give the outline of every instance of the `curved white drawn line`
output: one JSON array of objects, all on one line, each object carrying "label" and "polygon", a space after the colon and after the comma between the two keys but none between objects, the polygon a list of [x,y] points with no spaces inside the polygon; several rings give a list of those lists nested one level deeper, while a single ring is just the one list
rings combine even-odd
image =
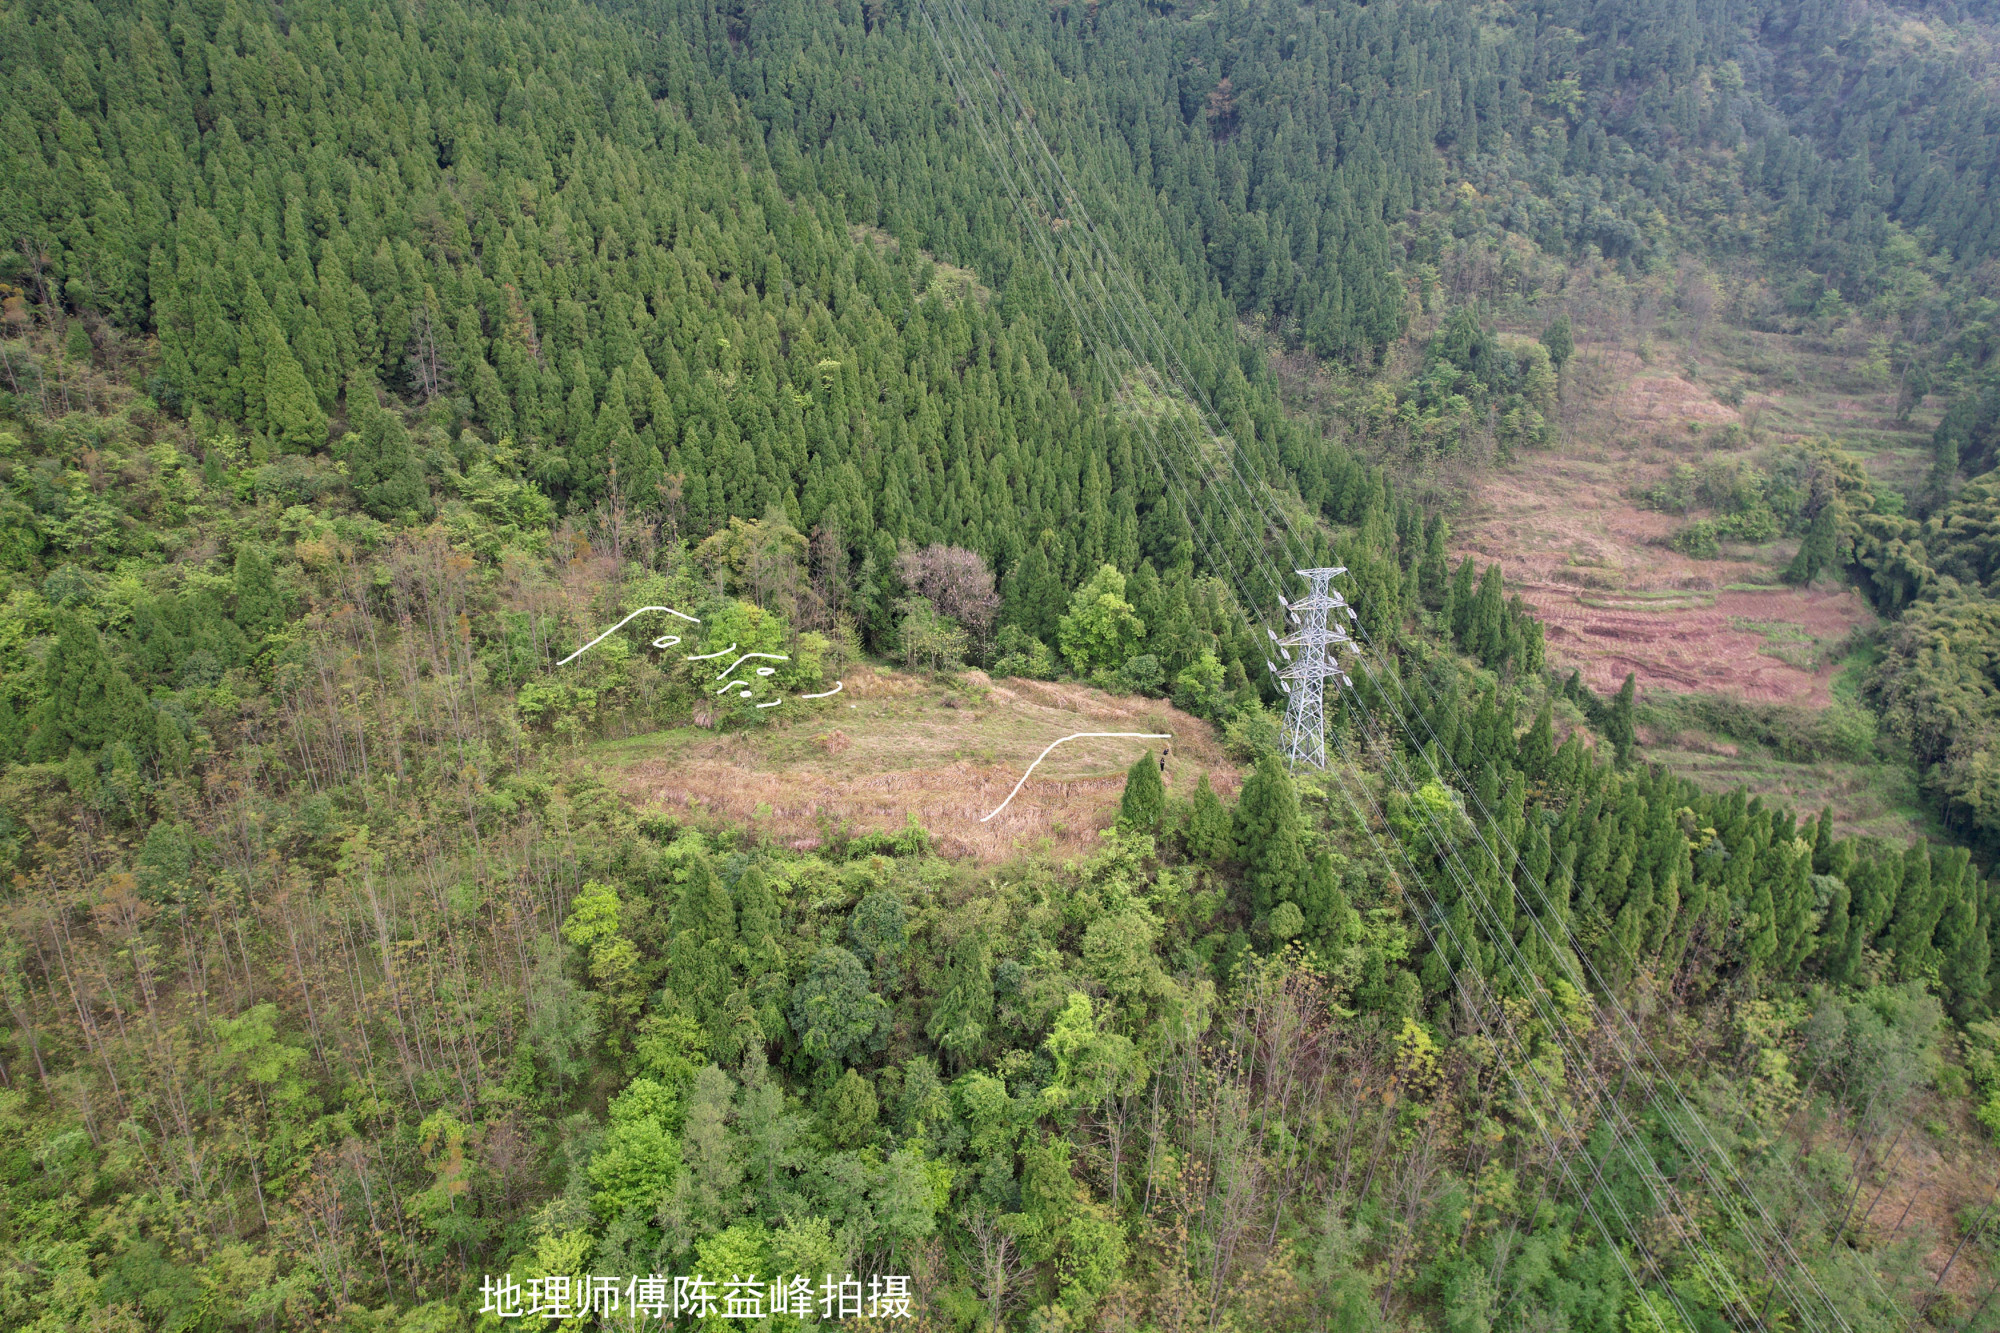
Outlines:
[{"label": "curved white drawn line", "polygon": [[725,692],[737,686],[746,686],[751,683],[747,680],[739,680],[728,681],[714,691],[718,695]]},{"label": "curved white drawn line", "polygon": [[1037,766],[1056,746],[1069,740],[1083,738],[1130,738],[1171,739],[1172,733],[1094,733],[1073,733],[1050,743],[1024,773],[1004,802],[979,822],[987,822],[1005,809]]},{"label": "curved white drawn line", "polygon": [[659,611],[668,613],[697,624],[701,623],[698,619],[680,612],[671,607],[659,606],[646,606],[638,609],[629,614],[597,637],[557,663],[557,667],[566,664],[598,644],[636,617],[649,612]]},{"label": "curved white drawn line", "polygon": [[681,636],[671,635],[664,635],[652,641],[651,647],[662,650],[679,645],[682,641]]},{"label": "curved white drawn line", "polygon": [[761,666],[756,669],[756,674],[760,677],[770,677],[775,675],[776,669],[768,666]]},{"label": "curved white drawn line", "polygon": [[782,698],[765,703],[754,705],[758,709],[773,707],[783,702]]},{"label": "curved white drawn line", "polygon": [[737,648],[737,644],[733,643],[726,648],[713,653],[701,655],[685,655],[684,660],[692,661],[703,660],[711,660],[720,657]]},{"label": "curved white drawn line", "polygon": [[812,699],[829,697],[840,692],[844,686],[844,682],[837,682],[832,690],[820,693],[810,694],[803,694],[799,697],[803,699]]},{"label": "curved white drawn line", "polygon": [[762,658],[781,661],[788,660],[787,655],[761,652],[749,652],[743,654],[722,673],[718,674],[718,679],[730,674],[743,662],[753,658]]}]

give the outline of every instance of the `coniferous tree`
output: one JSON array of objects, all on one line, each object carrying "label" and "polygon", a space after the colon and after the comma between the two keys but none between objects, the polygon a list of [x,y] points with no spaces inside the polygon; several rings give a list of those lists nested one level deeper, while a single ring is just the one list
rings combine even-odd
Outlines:
[{"label": "coniferous tree", "polygon": [[1799,550],[1785,570],[1786,580],[1809,588],[1825,572],[1835,565],[1837,540],[1837,516],[1835,502],[1828,498],[1813,516]]},{"label": "coniferous tree", "polygon": [[1291,901],[1298,892],[1306,864],[1300,838],[1301,824],[1296,792],[1291,779],[1275,756],[1266,754],[1244,784],[1235,812],[1233,836],[1235,858],[1244,866],[1252,913],[1263,917],[1280,901]]},{"label": "coniferous tree", "polygon": [[430,510],[430,495],[421,468],[411,453],[408,434],[398,418],[379,404],[377,386],[372,376],[359,377],[349,384],[347,399],[351,432],[342,439],[340,451],[348,468],[349,481],[361,498],[364,508],[376,518],[393,519],[406,514],[423,518]]},{"label": "coniferous tree", "polygon": [[1200,776],[1191,804],[1184,841],[1189,857],[1213,864],[1229,856],[1232,850],[1230,814],[1213,791],[1208,775],[1205,770]]},{"label": "coniferous tree", "polygon": [[1546,777],[1554,757],[1552,700],[1545,699],[1531,726],[1521,737],[1518,754],[1519,767],[1531,778],[1539,780]]},{"label": "coniferous tree", "polygon": [[1604,723],[1604,732],[1615,748],[1615,760],[1621,768],[1629,763],[1636,738],[1633,716],[1636,691],[1636,674],[1629,672],[1608,710]]},{"label": "coniferous tree", "polygon": [[945,985],[933,1005],[924,1031],[963,1068],[976,1064],[994,1016],[994,995],[991,951],[982,932],[968,931],[957,941]]},{"label": "coniferous tree", "polygon": [[1447,627],[1454,643],[1469,651],[1474,651],[1470,642],[1475,613],[1475,571],[1471,556],[1467,556],[1461,562],[1447,587],[1446,597],[1443,607],[1442,623]]},{"label": "coniferous tree", "polygon": [[267,318],[254,332],[261,344],[261,381],[264,398],[263,415],[273,446],[286,451],[309,452],[325,444],[327,420],[311,385],[275,321]]},{"label": "coniferous tree", "polygon": [[1160,777],[1159,762],[1149,749],[1128,770],[1120,805],[1118,826],[1140,832],[1150,832],[1157,828],[1165,803],[1165,789]]},{"label": "coniferous tree", "polygon": [[1574,344],[1570,316],[1565,312],[1551,322],[1540,336],[1540,343],[1547,350],[1550,361],[1559,373],[1574,353]]},{"label": "coniferous tree", "polygon": [[1442,514],[1432,516],[1426,528],[1424,550],[1418,570],[1419,592],[1423,605],[1433,610],[1444,607],[1450,574],[1447,545],[1450,533],[1448,524]]},{"label": "coniferous tree", "polygon": [[31,718],[26,753],[32,760],[62,760],[74,749],[92,753],[109,744],[123,741],[140,760],[150,756],[153,748],[154,720],[145,698],[127,674],[104,651],[96,630],[72,612],[59,612],[55,619],[56,638],[42,667],[45,700]]},{"label": "coniferous tree", "polygon": [[282,627],[287,617],[286,603],[279,589],[270,559],[260,548],[246,545],[237,554],[234,570],[235,622],[252,643],[258,642],[266,635]]}]

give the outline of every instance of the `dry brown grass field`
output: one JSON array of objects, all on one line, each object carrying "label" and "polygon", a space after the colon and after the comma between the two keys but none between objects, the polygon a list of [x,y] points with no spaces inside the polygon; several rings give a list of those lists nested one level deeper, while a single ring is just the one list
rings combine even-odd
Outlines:
[{"label": "dry brown grass field", "polygon": [[[1559,442],[1473,482],[1454,529],[1456,552],[1500,563],[1509,581],[1547,623],[1551,662],[1578,669],[1596,690],[1612,690],[1631,672],[1641,689],[1703,690],[1763,703],[1826,704],[1842,641],[1876,620],[1857,592],[1825,581],[1811,590],[1784,586],[1777,577],[1797,543],[1725,544],[1721,559],[1690,559],[1667,544],[1685,518],[1640,506],[1635,497],[1680,466],[1720,461],[1756,465],[1787,444],[1810,435],[1829,435],[1885,481],[1908,481],[1935,414],[1895,421],[1893,388],[1843,392],[1847,359],[1779,335],[1737,334],[1710,358],[1670,366],[1586,334],[1567,377],[1564,428]],[[1788,355],[1785,375],[1753,375],[1740,364],[1769,365],[1774,345]],[[1733,387],[1742,398],[1735,407],[1720,398]]]},{"label": "dry brown grass field", "polygon": [[[1087,856],[1115,817],[1127,767],[1149,748],[1172,747],[1166,778],[1169,796],[1189,797],[1203,772],[1224,800],[1232,799],[1242,777],[1211,725],[1155,699],[1113,696],[1084,685],[1008,679],[993,681],[977,670],[938,679],[859,665],[846,672],[844,692],[819,711],[730,734],[686,726],[596,745],[584,754],[639,810],[659,809],[747,826],[781,844],[807,849],[841,828],[851,833],[894,831],[913,819],[930,831],[945,854],[991,864],[1033,852]],[[984,823],[1044,747],[1059,737],[1081,731],[1169,732],[1172,742],[1092,738],[1062,744],[1040,765],[1005,811]]]}]

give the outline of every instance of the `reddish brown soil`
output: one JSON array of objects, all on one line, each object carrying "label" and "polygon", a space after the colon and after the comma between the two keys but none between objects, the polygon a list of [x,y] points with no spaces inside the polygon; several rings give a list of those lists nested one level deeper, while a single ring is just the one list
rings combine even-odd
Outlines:
[{"label": "reddish brown soil", "polygon": [[[1615,689],[1629,671],[1642,688],[1724,693],[1759,702],[1823,705],[1829,698],[1831,648],[1874,617],[1855,592],[1825,584],[1812,591],[1770,587],[1792,544],[1725,549],[1725,559],[1693,560],[1665,544],[1687,519],[1638,506],[1634,496],[1680,463],[1733,454],[1749,462],[1757,450],[1738,438],[1725,446],[1721,430],[1740,421],[1740,412],[1715,401],[1710,391],[1616,349],[1591,347],[1568,382],[1566,442],[1535,452],[1480,480],[1453,534],[1458,553],[1500,563],[1510,588],[1518,590],[1546,623],[1551,665],[1578,669],[1596,690]],[[1766,585],[1764,590],[1728,591],[1743,584]]]},{"label": "reddish brown soil", "polygon": [[[1944,1274],[1940,1289],[1956,1298],[1961,1308],[1978,1303],[1993,1278],[1985,1269],[1979,1246],[1969,1245],[1952,1260],[1962,1236],[1959,1219],[1968,1212],[1975,1213],[1994,1196],[1994,1162],[1990,1151],[1965,1152],[1962,1145],[1944,1152],[1930,1134],[1911,1129],[1892,1143],[1878,1143],[1875,1153],[1864,1152],[1862,1187],[1854,1201],[1849,1225],[1871,1249],[1913,1237],[1928,1238],[1922,1266],[1929,1279]],[[1854,1141],[1851,1126],[1843,1120],[1830,1123],[1816,1141],[1808,1137],[1806,1152],[1820,1141],[1847,1150]],[[1954,1127],[1971,1140],[1979,1133],[1966,1122]],[[1970,1122],[1959,1107],[1955,1120]]]},{"label": "reddish brown soil", "polygon": [[1697,691],[1728,694],[1756,702],[1823,705],[1830,700],[1831,662],[1813,669],[1770,655],[1767,635],[1738,625],[1744,621],[1797,624],[1824,644],[1836,642],[1868,615],[1864,604],[1850,589],[1719,592],[1710,606],[1660,610],[1633,610],[1585,606],[1573,589],[1542,583],[1521,590],[1545,624],[1551,661],[1580,668],[1587,683],[1599,691],[1615,690],[1629,671],[1642,689],[1656,686],[1679,692]]}]

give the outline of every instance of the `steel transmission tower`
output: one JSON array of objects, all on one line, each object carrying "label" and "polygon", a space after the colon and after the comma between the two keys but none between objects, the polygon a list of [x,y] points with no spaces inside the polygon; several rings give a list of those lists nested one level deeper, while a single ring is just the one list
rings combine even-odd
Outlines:
[{"label": "steel transmission tower", "polygon": [[1321,771],[1326,767],[1324,691],[1326,682],[1351,683],[1338,658],[1339,647],[1353,643],[1333,613],[1345,613],[1350,620],[1354,614],[1340,594],[1329,587],[1331,578],[1345,572],[1345,567],[1296,570],[1310,585],[1306,600],[1285,604],[1289,617],[1299,628],[1282,640],[1271,634],[1287,661],[1282,668],[1268,662],[1288,696],[1284,727],[1287,760],[1294,773],[1303,765]]}]

